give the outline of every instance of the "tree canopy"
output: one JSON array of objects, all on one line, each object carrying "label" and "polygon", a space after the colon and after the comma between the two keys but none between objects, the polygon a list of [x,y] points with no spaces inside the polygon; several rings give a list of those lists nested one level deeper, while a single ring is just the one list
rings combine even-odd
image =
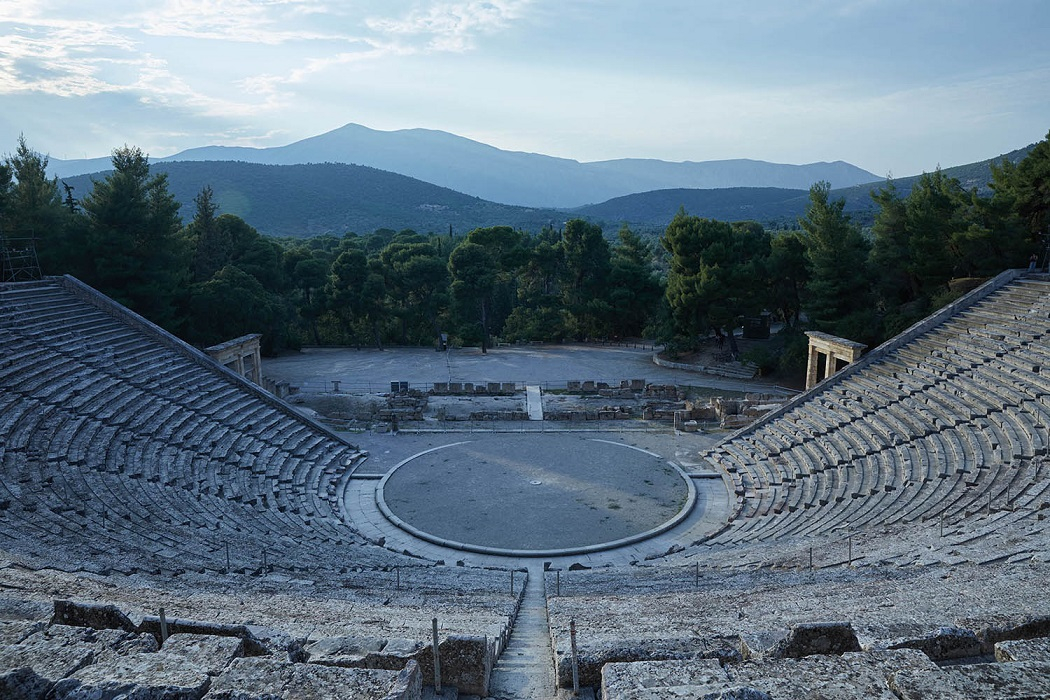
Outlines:
[{"label": "tree canopy", "polygon": [[890,181],[873,193],[874,225],[862,231],[823,182],[813,186],[797,230],[767,230],[757,222],[716,220],[679,211],[658,239],[644,237],[624,226],[613,236],[598,223],[578,218],[530,232],[508,226],[477,228],[464,233],[382,229],[368,233],[277,239],[262,235],[236,215],[222,210],[210,185],[197,192],[193,219],[184,225],[164,174],[154,173],[141,149],[125,146],[112,152],[113,171],[80,193],[47,174],[48,160],[20,138],[14,153],[0,161],[0,228],[6,236],[35,238],[44,274],[70,273],[192,343],[207,345],[249,332],[262,332],[266,353],[307,343],[359,345],[474,343],[488,351],[496,341],[565,341],[644,336],[689,347],[712,335],[727,339],[735,354],[735,332],[748,317],[769,313],[794,335],[809,327],[875,345],[967,289],[966,279],[989,277],[1008,267],[1024,267],[1033,251],[1045,255],[1050,215],[1050,140],[1039,143],[1022,162],[993,167],[992,196],[981,196],[939,170],[920,176],[906,196]]}]

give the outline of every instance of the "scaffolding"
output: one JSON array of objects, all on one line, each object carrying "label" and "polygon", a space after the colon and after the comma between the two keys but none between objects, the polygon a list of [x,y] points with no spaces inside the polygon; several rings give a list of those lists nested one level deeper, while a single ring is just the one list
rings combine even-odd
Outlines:
[{"label": "scaffolding", "polygon": [[41,279],[42,275],[36,251],[36,239],[32,237],[10,237],[0,228],[0,282],[19,282],[37,280]]}]

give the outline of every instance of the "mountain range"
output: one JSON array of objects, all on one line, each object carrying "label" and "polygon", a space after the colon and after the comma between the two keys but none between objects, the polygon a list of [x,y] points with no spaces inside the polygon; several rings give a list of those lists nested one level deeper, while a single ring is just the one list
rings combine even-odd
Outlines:
[{"label": "mountain range", "polygon": [[[531,153],[508,151],[445,132],[425,129],[378,131],[354,123],[340,128],[283,146],[268,148],[209,146],[190,149],[167,157],[151,159],[152,164],[194,161],[233,161],[271,165],[295,165],[329,163],[357,164],[400,174],[497,203],[539,208],[574,208],[630,194],[670,188],[709,189],[735,187],[772,187],[807,190],[814,182],[825,180],[837,188],[882,180],[878,176],[843,161],[792,165],[745,159],[692,162],[673,162],[651,159],[625,159],[585,162]],[[62,178],[109,169],[109,158],[76,160],[51,159],[50,172]]]},{"label": "mountain range", "polygon": [[[570,207],[509,205],[377,167],[331,162],[307,164],[261,164],[232,159],[235,153],[247,152],[272,158],[307,158],[336,134],[354,134],[365,127],[351,126],[279,149],[234,149],[211,147],[184,152],[199,157],[179,159],[183,154],[151,162],[152,171],[167,173],[170,191],[183,206],[181,212],[184,222],[193,218],[193,199],[205,185],[212,187],[220,212],[236,214],[264,234],[299,237],[322,234],[369,233],[379,228],[412,229],[422,233],[465,232],[481,226],[506,225],[535,232],[549,223],[557,226],[576,216],[601,224],[609,236],[624,222],[640,233],[660,233],[680,208],[699,216],[730,221],[752,219],[772,228],[795,226],[808,204],[809,175],[791,183],[791,187],[764,185],[701,188],[678,186],[635,191],[592,204]],[[616,173],[644,163],[650,173],[672,173],[680,166],[732,165],[721,171],[728,182],[769,182],[774,173],[812,166],[782,166],[754,161],[726,161],[687,164],[656,161],[612,161],[584,164],[532,154],[511,153],[439,132],[411,130],[394,134],[439,134],[437,140],[495,153],[495,161],[594,165]],[[107,158],[78,161],[50,160],[51,172],[73,187],[78,198],[91,190],[91,180],[103,177],[111,164]],[[877,179],[843,186],[841,180],[832,180],[832,197],[846,199],[846,211],[861,225],[871,224],[876,210],[869,193],[886,182]],[[945,174],[959,179],[963,186],[987,193],[991,164],[1006,160],[1019,162],[1033,145],[981,162],[945,169]],[[919,176],[894,179],[898,191],[905,196]],[[420,146],[420,161],[434,163],[434,155]],[[813,172],[816,179],[829,179],[831,171]],[[207,154],[226,156],[224,160],[201,160]],[[636,175],[634,183],[652,182]],[[751,163],[751,178],[742,177]],[[286,150],[304,144],[298,151]]]}]

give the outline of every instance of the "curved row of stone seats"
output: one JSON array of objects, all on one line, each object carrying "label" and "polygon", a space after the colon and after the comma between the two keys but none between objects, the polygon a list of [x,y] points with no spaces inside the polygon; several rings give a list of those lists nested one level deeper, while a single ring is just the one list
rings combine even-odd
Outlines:
[{"label": "curved row of stone seats", "polygon": [[[611,662],[710,658],[732,665],[748,655],[764,656],[776,649],[793,626],[811,623],[850,622],[864,651],[904,648],[919,649],[935,662],[986,656],[1000,640],[1050,636],[1050,611],[1042,587],[1048,564],[1044,548],[1050,540],[1043,522],[1006,512],[984,518],[981,530],[946,529],[944,538],[927,528],[924,537],[898,530],[849,542],[810,540],[808,554],[815,568],[807,567],[805,547],[769,543],[738,547],[705,547],[630,568],[547,572],[546,585],[551,634],[560,684],[567,687],[571,678],[570,626],[575,625],[582,685],[595,684],[603,666]],[[1013,532],[1010,545],[1002,534],[1006,527]]]},{"label": "curved row of stone seats", "polygon": [[[234,560],[258,562],[265,551],[273,567],[339,569],[350,565],[385,566],[405,564],[404,557],[369,545],[341,519],[329,496],[332,482],[359,462],[361,453],[171,337],[70,278],[0,286],[0,333],[5,341],[0,359],[0,471],[4,485],[0,502],[0,517],[17,531],[37,533],[19,552],[44,552],[55,546],[65,567],[75,566],[83,551],[86,566],[102,569],[163,557],[193,569],[225,570],[227,544]],[[210,528],[218,522],[227,524],[219,532]]]},{"label": "curved row of stone seats", "polygon": [[[975,698],[995,698],[999,700],[1025,700],[1043,697],[1050,682],[1050,654],[1044,653],[1045,640],[1003,642],[1004,646],[1027,644],[1040,650],[1037,659],[1021,661],[1010,660],[940,667],[919,651],[910,649],[870,652],[845,652],[840,655],[820,653],[794,658],[759,659],[727,664],[715,659],[614,663],[603,666],[601,688],[603,700],[639,700],[664,697],[800,698],[804,697],[899,700],[971,700]],[[825,626],[800,626],[793,630],[797,638],[823,633]],[[823,648],[818,642],[808,648]]]},{"label": "curved row of stone seats", "polygon": [[[11,679],[26,679],[26,667],[54,682],[64,678],[86,679],[76,670],[85,664],[107,665],[113,656],[102,648],[57,677],[43,672],[54,669],[47,656],[25,648],[24,641],[36,634],[68,634],[63,625],[91,626],[77,633],[87,640],[120,637],[123,650],[153,652],[162,635],[157,606],[164,607],[171,640],[183,633],[199,634],[221,647],[243,641],[245,654],[284,664],[292,662],[322,666],[401,670],[414,662],[433,679],[432,620],[437,618],[443,683],[469,694],[486,696],[490,667],[508,637],[524,584],[520,577],[515,595],[508,592],[507,572],[456,567],[413,566],[387,571],[357,570],[319,581],[272,575],[263,578],[233,575],[222,589],[208,587],[213,578],[188,575],[182,587],[170,586],[160,592],[153,582],[131,577],[115,588],[111,577],[30,570],[4,562],[0,569],[0,611],[18,611],[22,623],[7,623],[0,616],[0,696],[7,697]],[[156,637],[152,649],[129,649],[135,633]],[[285,697],[279,685],[256,685],[258,696]],[[76,601],[54,601],[51,616],[51,589],[76,592]],[[124,675],[99,668],[87,675],[96,680]],[[77,638],[61,644],[66,651],[85,640]],[[212,667],[208,659],[195,659],[198,670]],[[342,697],[349,690],[342,688],[322,697]],[[315,697],[310,692],[289,697]],[[454,600],[447,592],[456,589]]]},{"label": "curved row of stone seats", "polygon": [[988,492],[1006,500],[1030,486],[1023,478],[1043,478],[1027,467],[1033,458],[1047,454],[1050,402],[1039,370],[1048,354],[1039,339],[1050,333],[1050,281],[1001,279],[954,313],[949,322],[930,323],[906,341],[872,353],[873,357],[828,381],[772,415],[735,434],[704,454],[708,461],[724,470],[738,497],[735,518],[710,542],[717,543],[812,535],[842,527],[874,526],[941,517],[965,517]]},{"label": "curved row of stone seats", "polygon": [[[292,592],[270,619],[301,617],[303,601],[316,594],[310,605],[344,615],[337,628],[350,639],[370,637],[392,617],[415,650],[424,650],[434,616],[452,636],[450,652],[464,662],[462,682],[486,682],[493,662],[505,644],[522,592],[508,593],[507,571],[478,572],[433,564],[368,543],[340,517],[333,495],[334,483],[354,469],[362,456],[357,450],[166,334],[68,279],[32,284],[0,285],[0,331],[5,339],[0,371],[0,560],[14,559],[28,569],[46,569],[49,582],[63,570],[77,574],[63,585],[78,590],[86,576],[102,575],[107,595],[127,595],[126,581],[149,582],[150,598],[177,599],[180,588],[211,595],[229,587],[250,588],[258,580],[270,602],[285,587]],[[62,303],[62,313],[39,312],[39,307]],[[67,312],[82,320],[74,324],[62,324]],[[240,595],[230,608],[246,604]],[[257,609],[252,619],[267,618]]]}]

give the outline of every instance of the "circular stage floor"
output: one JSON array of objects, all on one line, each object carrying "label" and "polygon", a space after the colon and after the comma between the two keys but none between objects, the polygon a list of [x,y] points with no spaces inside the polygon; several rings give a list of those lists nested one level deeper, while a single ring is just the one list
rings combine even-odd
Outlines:
[{"label": "circular stage floor", "polygon": [[620,541],[638,539],[682,515],[694,492],[686,476],[662,457],[619,442],[561,434],[548,434],[471,436],[466,441],[454,441],[408,458],[384,477],[377,491],[377,500],[385,515],[399,526],[425,539],[463,549],[524,554],[554,553],[563,550],[581,551]]}]

